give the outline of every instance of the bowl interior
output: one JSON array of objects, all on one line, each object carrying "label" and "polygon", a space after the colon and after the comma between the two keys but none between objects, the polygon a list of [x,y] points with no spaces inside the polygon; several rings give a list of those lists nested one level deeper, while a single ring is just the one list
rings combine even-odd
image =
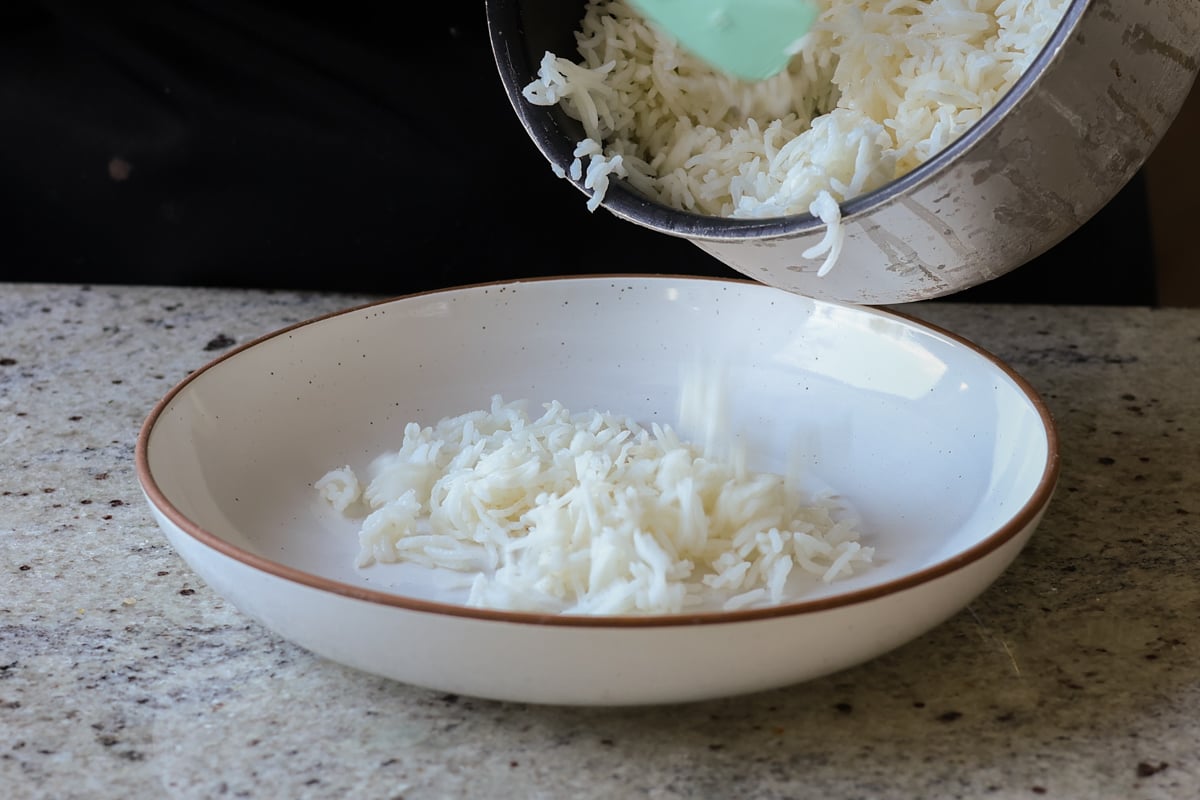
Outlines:
[{"label": "bowl interior", "polygon": [[599,277],[543,280],[463,288],[394,300],[347,311],[272,334],[201,369],[165,397],[146,424],[143,480],[153,503],[187,533],[240,558],[249,555],[301,571],[317,585],[452,603],[465,599],[465,590],[442,575],[407,566],[355,567],[357,525],[323,505],[311,485],[328,470],[345,464],[362,471],[375,456],[398,447],[404,426],[486,407],[493,394],[538,405],[556,399],[575,412],[594,408],[675,425],[681,370],[699,354],[728,364],[729,409],[734,428],[747,438],[752,468],[779,470],[798,452],[811,488],[830,487],[847,498],[862,518],[863,542],[876,547],[876,564],[850,580],[806,586],[800,604],[904,581],[986,553],[1016,533],[1050,499],[1056,458],[1053,426],[1043,404],[1024,382],[992,357],[956,337],[884,311],[817,301],[753,283],[674,277]]}]

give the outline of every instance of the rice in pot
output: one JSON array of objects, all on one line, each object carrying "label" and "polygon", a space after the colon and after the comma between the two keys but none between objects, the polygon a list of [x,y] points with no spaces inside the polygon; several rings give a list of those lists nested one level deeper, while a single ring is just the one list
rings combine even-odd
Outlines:
[{"label": "rice in pot", "polygon": [[804,257],[822,258],[821,275],[836,263],[842,240],[839,203],[878,188],[920,165],[964,133],[1007,93],[1032,62],[1062,18],[1070,0],[818,0],[823,11],[785,72],[761,82],[744,82],[718,72],[680,48],[622,0],[589,0],[576,38],[578,53],[574,60],[546,52],[535,80],[523,89],[527,102],[557,106],[582,123],[584,135],[568,173],[592,191],[588,208],[599,207],[612,177],[625,178],[636,190],[673,208],[712,216],[758,218],[810,213],[826,224],[829,234]]}]

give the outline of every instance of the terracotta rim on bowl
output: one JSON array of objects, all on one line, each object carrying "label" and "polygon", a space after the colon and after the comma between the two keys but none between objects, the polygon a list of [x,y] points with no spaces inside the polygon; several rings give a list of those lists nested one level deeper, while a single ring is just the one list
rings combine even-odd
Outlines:
[{"label": "terracotta rim on bowl", "polygon": [[874,309],[880,313],[909,322],[951,340],[987,360],[1005,374],[1034,405],[1047,440],[1047,459],[1035,490],[1005,524],[968,549],[935,564],[884,583],[835,595],[757,608],[728,611],[687,612],[673,615],[631,615],[591,616],[493,610],[418,599],[348,584],[290,567],[240,548],[201,527],[176,508],[157,484],[149,464],[149,439],[161,414],[192,381],[224,361],[269,340],[325,320],[409,298],[480,288],[532,283],[603,279],[663,279],[737,284],[762,287],[761,283],[747,279],[718,279],[688,275],[600,274],[584,276],[555,276],[464,285],[377,300],[334,311],[275,330],[232,349],[189,374],[156,403],[140,429],[135,448],[136,475],[150,503],[184,533],[209,548],[254,569],[297,584],[367,602],[407,609],[411,611],[472,618],[489,621],[571,627],[601,627],[618,628],[724,624],[818,612],[870,601],[924,584],[973,564],[1009,541],[1032,523],[1049,502],[1058,480],[1060,462],[1057,431],[1050,411],[1037,391],[1020,375],[994,355],[961,336],[898,311]]}]

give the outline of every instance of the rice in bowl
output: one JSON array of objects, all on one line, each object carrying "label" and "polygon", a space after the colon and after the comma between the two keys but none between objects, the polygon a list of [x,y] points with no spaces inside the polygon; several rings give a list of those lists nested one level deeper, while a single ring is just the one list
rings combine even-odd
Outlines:
[{"label": "rice in bowl", "polygon": [[408,423],[399,449],[374,459],[365,485],[349,466],[329,471],[313,487],[340,513],[360,514],[358,566],[404,562],[474,575],[466,605],[505,610],[594,615],[673,614],[710,607],[732,610],[778,604],[797,595],[792,575],[828,583],[868,566],[875,551],[861,544],[857,524],[844,502],[833,496],[809,496],[784,475],[747,470],[744,453],[711,440],[704,448],[681,440],[673,429],[594,410],[575,414],[556,402],[546,403],[541,414],[532,418],[521,402],[507,403],[497,394],[488,409],[443,419],[431,426]]}]

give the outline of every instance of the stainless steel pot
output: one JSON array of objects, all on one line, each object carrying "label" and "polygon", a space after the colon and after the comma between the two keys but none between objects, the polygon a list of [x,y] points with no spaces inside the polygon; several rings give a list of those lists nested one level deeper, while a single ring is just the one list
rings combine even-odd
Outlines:
[{"label": "stainless steel pot", "polygon": [[[805,260],[800,253],[820,241],[826,227],[809,214],[758,220],[735,220],[684,213],[647,199],[622,181],[613,181],[602,205],[620,218],[665,234],[684,237],[733,268],[765,284],[814,297],[864,304],[905,302],[942,296],[983,283],[1014,269],[1058,243],[1105,205],[1137,172],[1178,113],[1200,69],[1200,0],[1074,0],[1046,47],[1012,91],[953,145],[899,180],[841,205],[846,236],[842,257],[826,276],[816,276],[819,260]],[[576,54],[573,35],[583,15],[583,0],[486,0],[491,39],[499,73],[519,120],[548,160],[566,170],[583,128],[557,109],[531,105],[521,95],[546,50],[568,58]]]}]

